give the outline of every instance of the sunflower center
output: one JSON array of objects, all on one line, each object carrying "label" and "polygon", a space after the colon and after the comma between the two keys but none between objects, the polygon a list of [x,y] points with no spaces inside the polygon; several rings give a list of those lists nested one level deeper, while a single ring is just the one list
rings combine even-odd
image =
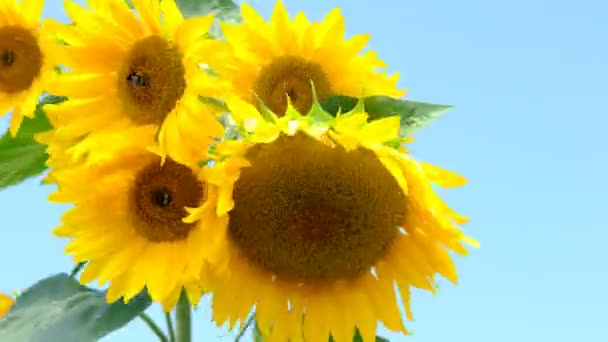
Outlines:
[{"label": "sunflower center", "polygon": [[155,161],[140,170],[135,179],[134,185],[131,191],[131,203],[137,231],[140,235],[153,242],[174,241],[185,239],[193,228],[193,224],[184,223],[182,219],[188,215],[184,207],[196,207],[205,199],[206,193],[205,185],[199,181],[190,169],[169,159],[161,167],[159,159],[155,159]]},{"label": "sunflower center", "polygon": [[314,85],[318,98],[323,99],[331,94],[330,83],[320,65],[315,63],[310,62],[300,57],[288,56],[283,56],[275,59],[261,70],[259,76],[255,82],[254,87],[255,94],[261,99],[263,103],[275,113],[281,116],[285,114],[287,106],[287,95],[294,106],[300,113],[306,114],[310,109],[313,102],[313,95],[311,83]]},{"label": "sunflower center", "polygon": [[37,38],[27,29],[20,26],[12,25],[0,27],[0,92],[15,93],[29,89],[36,78],[40,73],[43,62],[43,55],[38,44]]},{"label": "sunflower center", "polygon": [[134,123],[141,124],[161,124],[165,118],[173,109],[181,98],[186,87],[185,74],[181,53],[165,39],[157,36],[150,36],[135,43],[130,52],[124,67],[118,79],[118,88],[126,110]]},{"label": "sunflower center", "polygon": [[364,149],[347,151],[341,147],[331,147],[305,135],[300,134],[292,137],[282,136],[272,143],[253,146],[246,155],[252,166],[243,170],[234,190],[235,208],[230,212],[229,236],[242,253],[253,263],[281,278],[299,282],[310,282],[351,278],[369,270],[382,257],[397,235],[405,214],[405,196],[395,179],[371,151]]}]

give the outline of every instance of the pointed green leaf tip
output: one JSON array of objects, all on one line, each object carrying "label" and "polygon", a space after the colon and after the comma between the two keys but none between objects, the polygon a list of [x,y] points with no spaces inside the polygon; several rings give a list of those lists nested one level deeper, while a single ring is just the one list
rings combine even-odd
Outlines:
[{"label": "pointed green leaf tip", "polygon": [[[356,329],[355,334],[353,338],[353,342],[363,342],[363,339],[358,329]],[[389,342],[389,340],[382,337],[377,336],[375,340],[375,342]],[[330,335],[329,342],[334,342],[333,336],[332,338]]]},{"label": "pointed green leaf tip", "polygon": [[43,110],[43,105],[51,103],[52,104],[62,102],[66,98],[54,96],[45,96],[40,102],[32,119],[25,117],[16,137],[12,137],[8,131],[3,134],[0,138],[0,189],[15,185],[31,177],[39,175],[47,168],[45,164],[48,158],[44,145],[40,144],[33,139],[35,134],[49,130],[51,126]]},{"label": "pointed green leaf tip", "polygon": [[[363,99],[364,107],[369,116],[369,121],[395,115],[399,115],[401,119],[401,135],[405,136],[409,135],[416,130],[427,125],[431,122],[439,117],[445,112],[454,107],[447,105],[443,105],[397,99],[385,96],[372,96]],[[360,100],[354,97],[344,96],[332,96],[321,101],[321,104],[325,110],[335,116],[339,112],[347,112],[352,110],[358,104]]]},{"label": "pointed green leaf tip", "polygon": [[15,304],[0,323],[0,341],[17,341],[44,342],[48,341],[79,342],[96,341],[113,331],[121,328],[150,306],[151,301],[147,293],[143,292],[138,295],[128,305],[120,301],[113,304],[105,304],[105,293],[82,286],[75,280],[62,273],[42,280],[27,290],[18,297]]}]

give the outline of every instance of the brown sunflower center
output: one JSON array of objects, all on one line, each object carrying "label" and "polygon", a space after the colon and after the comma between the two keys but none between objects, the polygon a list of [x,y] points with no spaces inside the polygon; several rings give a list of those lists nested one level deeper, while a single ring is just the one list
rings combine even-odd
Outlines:
[{"label": "brown sunflower center", "polygon": [[371,151],[364,149],[348,151],[340,147],[331,147],[304,135],[297,135],[292,137],[281,137],[272,143],[255,146],[246,154],[253,167],[244,169],[234,189],[235,208],[230,212],[229,236],[243,254],[253,263],[283,279],[301,282],[311,282],[354,277],[371,268],[383,255],[396,236],[405,214],[405,196],[395,179]]},{"label": "brown sunflower center", "polygon": [[323,99],[331,94],[330,83],[326,75],[319,64],[313,63],[299,57],[289,56],[283,56],[277,58],[261,70],[257,79],[254,85],[254,93],[261,99],[263,103],[275,113],[280,116],[285,114],[287,106],[287,95],[294,106],[300,113],[306,114],[310,109],[313,102],[313,95],[311,83],[314,84],[315,90],[319,99]]},{"label": "brown sunflower center", "polygon": [[140,170],[135,179],[134,185],[131,191],[131,203],[135,221],[135,226],[139,234],[149,240],[155,242],[184,240],[195,225],[185,223],[181,220],[188,215],[184,207],[196,207],[206,198],[206,189],[205,184],[199,181],[190,168],[168,159],[161,167],[160,160],[156,160]]},{"label": "brown sunflower center", "polygon": [[12,25],[0,27],[0,92],[15,93],[23,91],[29,88],[40,73],[43,63],[43,55],[38,44],[37,38],[27,29],[20,26]]},{"label": "brown sunflower center", "polygon": [[165,118],[173,109],[181,98],[186,87],[185,74],[181,53],[165,39],[157,36],[150,36],[135,43],[130,52],[126,62],[118,78],[118,88],[127,111],[134,122],[138,124],[162,123]]}]

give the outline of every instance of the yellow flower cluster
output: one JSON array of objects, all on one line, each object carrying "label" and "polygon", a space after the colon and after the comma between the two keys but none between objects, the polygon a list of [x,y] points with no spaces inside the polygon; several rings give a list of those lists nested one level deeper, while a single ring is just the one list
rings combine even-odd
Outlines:
[{"label": "yellow flower cluster", "polygon": [[[378,321],[391,330],[406,332],[399,305],[411,320],[410,289],[416,287],[434,292],[437,273],[456,283],[457,275],[449,251],[466,254],[464,243],[475,245],[458,227],[467,220],[452,210],[434,193],[433,184],[445,187],[463,186],[465,178],[413,159],[404,148],[394,149],[394,141],[402,142],[398,115],[370,122],[361,107],[332,117],[317,102],[334,95],[362,96],[381,95],[400,97],[406,92],[397,88],[398,75],[390,76],[380,71],[386,67],[373,51],[362,52],[370,36],[344,37],[344,19],[337,8],[320,21],[311,21],[301,12],[291,19],[280,0],[268,22],[246,3],[241,6],[242,23],[219,23],[224,39],[215,39],[209,31],[215,19],[210,15],[185,19],[173,0],[133,0],[133,10],[122,0],[88,1],[88,8],[69,0],[63,4],[72,24],[40,19],[43,0],[6,0],[0,6],[0,114],[12,110],[11,133],[16,134],[23,116],[30,116],[42,91],[67,97],[65,102],[44,107],[53,129],[36,137],[48,147],[49,181],[58,185],[50,200],[73,205],[53,234],[72,239],[66,249],[76,262],[87,262],[80,282],[110,283],[106,301],[129,300],[146,287],[152,299],[171,310],[183,290],[195,305],[205,291],[213,295],[213,319],[218,325],[243,323],[254,307],[259,328],[267,341],[327,341],[330,334],[336,342],[351,341],[357,328],[364,341],[374,341]],[[225,138],[227,122],[231,122],[239,137]],[[62,73],[52,71],[60,65]]]}]

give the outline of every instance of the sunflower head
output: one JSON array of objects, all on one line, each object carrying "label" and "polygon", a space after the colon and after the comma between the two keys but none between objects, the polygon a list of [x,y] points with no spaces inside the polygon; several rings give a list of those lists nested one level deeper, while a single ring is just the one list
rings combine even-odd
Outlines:
[{"label": "sunflower head", "polygon": [[[58,38],[67,44],[55,46],[53,53],[70,70],[61,75],[51,88],[53,93],[68,96],[68,101],[49,108],[61,123],[61,129],[55,132],[67,139],[137,126],[152,126],[158,131],[148,145],[159,144],[156,150],[164,157],[169,154],[174,160],[184,163],[194,155],[203,158],[207,152],[206,146],[213,142],[214,138],[223,136],[223,127],[216,117],[218,109],[200,101],[200,97],[219,97],[228,90],[228,83],[222,81],[201,68],[202,64],[223,63],[228,47],[224,42],[210,38],[206,35],[214,19],[211,15],[185,19],[177,7],[174,0],[156,1],[133,1],[134,9],[130,9],[124,1],[91,1],[88,8],[67,0],[63,6],[74,24],[70,25],[51,22],[47,25],[53,28]],[[192,124],[195,119],[200,125],[195,132]]]},{"label": "sunflower head", "polygon": [[17,1],[3,1],[0,5],[0,117],[12,110],[13,112],[10,127],[11,134],[15,136],[24,117],[32,117],[39,97],[42,93],[48,81],[54,74],[54,65],[48,51],[54,43],[47,30],[43,29],[39,23],[42,12],[43,1],[21,1],[18,5]]},{"label": "sunflower head", "polygon": [[66,168],[57,168],[53,174],[53,181],[57,183],[59,189],[49,197],[54,202],[75,204],[73,208],[66,212],[62,218],[62,224],[54,230],[54,234],[73,239],[65,249],[77,262],[88,261],[80,281],[85,284],[97,279],[100,285],[110,282],[106,301],[113,302],[122,297],[126,303],[145,287],[153,300],[161,303],[168,312],[174,306],[183,288],[187,290],[191,302],[197,304],[201,293],[197,282],[204,260],[199,250],[204,240],[198,221],[184,222],[190,208],[204,207],[210,195],[202,169],[181,164],[168,157],[162,162],[161,157],[146,148],[146,142],[156,131],[144,126],[128,131],[133,139],[114,146],[101,147],[85,161],[73,162]]},{"label": "sunflower head", "polygon": [[[379,320],[391,330],[406,332],[398,308],[395,283],[410,319],[409,291],[412,286],[435,292],[435,275],[439,274],[455,282],[456,270],[448,251],[467,254],[463,242],[476,244],[457,227],[467,219],[455,213],[435,194],[432,183],[447,187],[463,185],[466,181],[458,175],[415,160],[402,150],[403,138],[399,137],[399,117],[391,117],[369,122],[361,103],[350,112],[333,117],[314,102],[306,116],[289,104],[284,115],[280,116],[266,110],[259,111],[243,100],[231,99],[228,103],[243,137],[243,141],[228,141],[219,145],[217,163],[208,172],[208,181],[216,189],[215,219],[226,217],[226,225],[204,225],[203,229],[210,242],[206,251],[209,261],[205,285],[213,292],[214,318],[218,323],[243,321],[254,304],[261,332],[273,340],[326,340],[331,333],[335,341],[350,341],[357,327],[366,341],[372,340]],[[246,282],[252,291],[235,291]],[[201,219],[195,209],[187,220]]]},{"label": "sunflower head", "polygon": [[322,22],[310,22],[302,12],[298,13],[293,20],[289,16],[282,2],[278,0],[269,23],[265,21],[252,7],[244,3],[241,5],[243,22],[238,24],[222,23],[221,27],[226,38],[232,47],[232,62],[213,66],[221,75],[231,81],[240,97],[257,106],[263,104],[279,115],[286,113],[288,98],[300,113],[308,113],[314,102],[311,84],[315,87],[318,97],[323,99],[331,95],[367,96],[378,95],[401,96],[405,93],[397,88],[398,75],[388,76],[380,70],[387,66],[371,51],[361,54],[370,35],[359,35],[345,40],[344,33],[344,19],[338,9],[331,11]]}]

